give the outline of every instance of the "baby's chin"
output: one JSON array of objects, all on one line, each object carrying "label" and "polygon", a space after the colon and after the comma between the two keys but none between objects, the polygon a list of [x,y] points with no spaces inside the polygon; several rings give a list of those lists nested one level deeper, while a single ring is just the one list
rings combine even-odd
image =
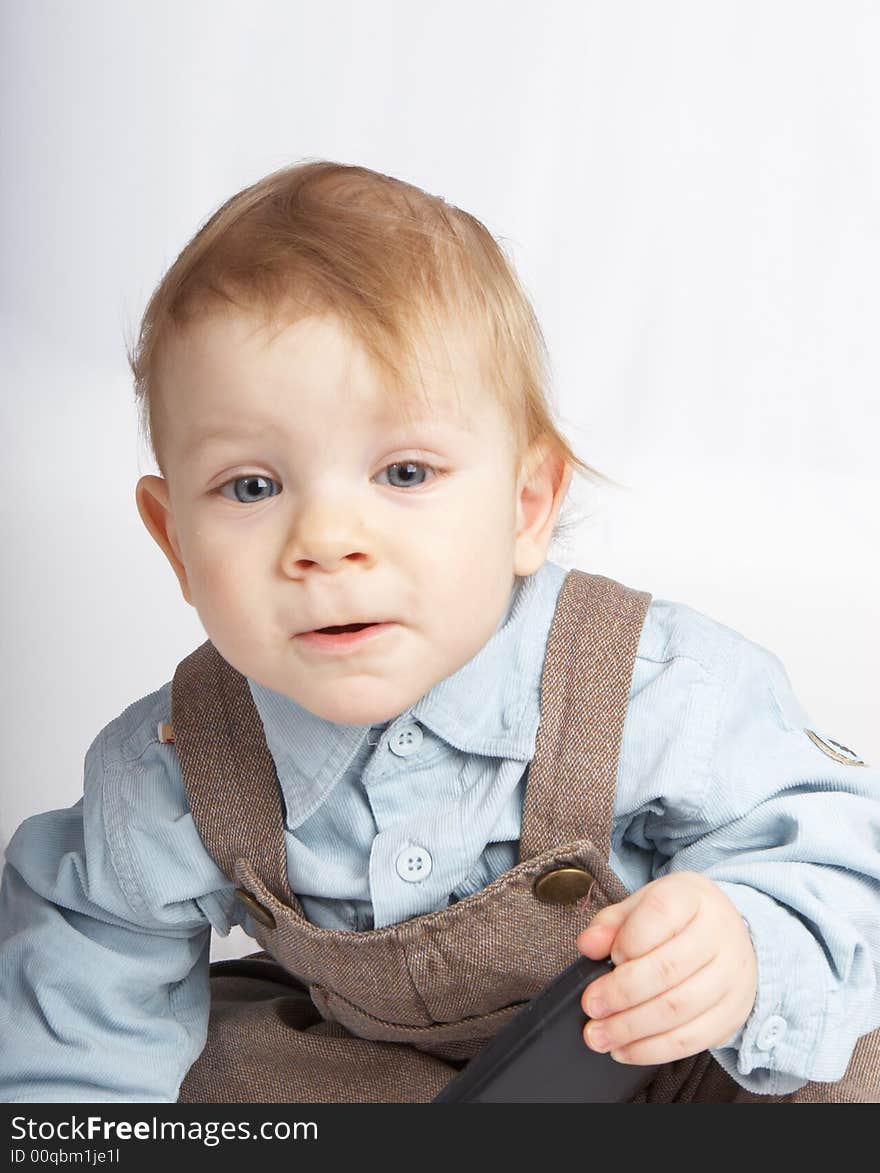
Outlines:
[{"label": "baby's chin", "polygon": [[337,724],[363,727],[391,722],[418,700],[424,692],[415,692],[411,695],[402,690],[393,690],[389,693],[377,688],[375,681],[365,680],[362,688],[352,687],[347,689],[338,685],[326,692],[279,687],[278,683],[267,682],[266,686],[287,696],[301,707],[319,718]]},{"label": "baby's chin", "polygon": [[370,726],[391,722],[418,700],[420,696],[385,698],[381,698],[375,695],[361,698],[356,697],[350,698],[337,695],[329,698],[321,698],[309,697],[303,706],[316,715],[332,723],[356,726]]}]

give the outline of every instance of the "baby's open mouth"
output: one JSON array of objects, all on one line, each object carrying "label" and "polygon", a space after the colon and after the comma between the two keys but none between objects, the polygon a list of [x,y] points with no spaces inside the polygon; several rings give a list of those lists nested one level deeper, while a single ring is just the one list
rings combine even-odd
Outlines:
[{"label": "baby's open mouth", "polygon": [[359,631],[375,624],[369,623],[355,623],[339,626],[331,626],[315,630],[323,633],[337,634],[342,633]]}]

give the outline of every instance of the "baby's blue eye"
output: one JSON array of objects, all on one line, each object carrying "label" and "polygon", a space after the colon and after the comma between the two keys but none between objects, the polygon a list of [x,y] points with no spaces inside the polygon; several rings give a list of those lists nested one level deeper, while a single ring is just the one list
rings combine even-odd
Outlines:
[{"label": "baby's blue eye", "polygon": [[[218,493],[229,498],[229,494],[224,491],[231,487],[235,495],[235,499],[241,503],[252,503],[261,501],[277,494],[280,488],[275,481],[260,475],[251,475],[234,479],[219,487]],[[260,495],[265,486],[276,486],[276,491]]]},{"label": "baby's blue eye", "polygon": [[418,477],[420,472],[424,473],[428,471],[432,471],[429,466],[420,462],[394,462],[381,471],[385,472],[391,470],[404,470],[402,474],[402,483],[396,483],[392,481],[393,487],[409,487],[424,483],[424,478],[417,480],[413,477]]}]

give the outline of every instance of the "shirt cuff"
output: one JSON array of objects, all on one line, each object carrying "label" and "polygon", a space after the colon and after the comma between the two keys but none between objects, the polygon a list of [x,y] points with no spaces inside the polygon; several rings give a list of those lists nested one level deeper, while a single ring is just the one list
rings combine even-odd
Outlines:
[{"label": "shirt cuff", "polygon": [[739,910],[749,931],[757,961],[757,995],[752,1011],[740,1029],[720,1047],[709,1050],[721,1067],[742,1087],[755,1094],[784,1095],[797,1090],[810,1080],[830,1077],[816,1074],[815,1059],[824,1028],[827,992],[827,965],[821,945],[792,912],[765,894],[744,884],[713,880]]}]

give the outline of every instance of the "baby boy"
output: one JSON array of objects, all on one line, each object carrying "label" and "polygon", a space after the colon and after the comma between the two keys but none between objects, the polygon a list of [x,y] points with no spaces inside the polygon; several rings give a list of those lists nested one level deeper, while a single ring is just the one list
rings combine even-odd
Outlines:
[{"label": "baby boy", "polygon": [[[366,933],[467,900],[514,866],[547,634],[565,573],[547,558],[574,470],[592,474],[557,429],[547,402],[540,332],[517,280],[487,230],[470,216],[410,186],[361,168],[314,162],[276,173],[227,202],[184,250],[150,301],[132,366],[160,476],[141,477],[136,507],[220,656],[247,680],[262,719],[286,805],[285,848],[289,882],[317,926]],[[743,1088],[774,1095],[843,1076],[856,1042],[879,1024],[880,886],[878,775],[843,747],[812,731],[775,657],[689,608],[653,600],[642,633],[618,778],[611,863],[632,894],[594,914],[570,945],[616,966],[584,992],[585,1044],[626,1064],[664,1064],[709,1050]],[[200,840],[162,724],[169,712],[168,685],[119,716],[90,749],[82,803],[26,821],[10,844],[3,888],[0,1088],[5,1100],[172,1100],[206,1040],[208,932],[247,922],[228,877]],[[430,771],[404,752],[381,767],[382,737],[404,728],[430,751]],[[421,843],[433,876],[394,875],[402,844]],[[478,741],[491,714],[508,739]],[[469,816],[458,829],[466,779]]]}]

